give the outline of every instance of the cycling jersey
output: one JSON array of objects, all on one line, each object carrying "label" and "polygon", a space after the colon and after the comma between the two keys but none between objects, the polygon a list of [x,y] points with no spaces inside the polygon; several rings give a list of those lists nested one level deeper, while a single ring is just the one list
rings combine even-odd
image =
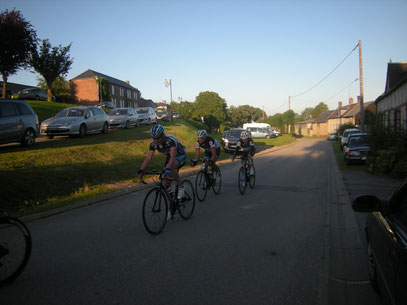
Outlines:
[{"label": "cycling jersey", "polygon": [[240,138],[236,145],[235,155],[236,155],[238,151],[242,151],[242,154],[246,154],[246,156],[249,152],[252,157],[254,155],[256,151],[253,140],[250,137],[246,145]]},{"label": "cycling jersey", "polygon": [[166,155],[169,155],[171,147],[176,147],[177,149],[176,156],[182,155],[186,154],[185,149],[185,148],[174,136],[167,134],[166,134],[163,142],[158,143],[154,140],[151,142],[149,150],[153,150],[154,151],[156,150]]},{"label": "cycling jersey", "polygon": [[206,151],[211,151],[213,147],[216,151],[216,149],[220,148],[220,146],[219,142],[215,139],[211,137],[207,136],[203,142],[202,141],[202,145],[198,140],[196,143],[196,149],[202,148]]}]

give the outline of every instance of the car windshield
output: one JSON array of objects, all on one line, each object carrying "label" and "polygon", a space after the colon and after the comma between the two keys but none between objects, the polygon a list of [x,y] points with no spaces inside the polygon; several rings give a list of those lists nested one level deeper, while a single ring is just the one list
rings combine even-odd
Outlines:
[{"label": "car windshield", "polygon": [[353,136],[349,138],[349,146],[363,146],[367,145],[367,141],[365,136]]},{"label": "car windshield", "polygon": [[85,111],[85,109],[71,108],[73,109],[66,109],[62,110],[56,114],[56,117],[81,117],[84,115]]},{"label": "car windshield", "polygon": [[230,131],[228,135],[228,137],[235,138],[240,138],[241,131]]},{"label": "car windshield", "polygon": [[146,109],[138,109],[137,112],[139,114],[147,114],[148,112],[148,110]]},{"label": "car windshield", "polygon": [[361,131],[357,130],[353,130],[351,131],[345,131],[343,135],[345,138],[349,135],[354,133],[358,133]]},{"label": "car windshield", "polygon": [[117,110],[112,110],[109,114],[109,116],[127,115],[127,109],[115,109]]}]

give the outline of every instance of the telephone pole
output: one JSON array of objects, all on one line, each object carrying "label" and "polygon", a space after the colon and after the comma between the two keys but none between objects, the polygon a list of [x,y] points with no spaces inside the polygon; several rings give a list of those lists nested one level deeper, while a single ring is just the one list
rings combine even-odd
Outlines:
[{"label": "telephone pole", "polygon": [[364,130],[364,121],[365,117],[364,106],[363,84],[363,75],[362,56],[362,50],[361,41],[360,39],[358,44],[359,48],[359,62],[360,82],[360,122],[362,133]]},{"label": "telephone pole", "polygon": [[290,101],[291,97],[291,96],[288,97],[288,101],[289,105],[288,103],[289,107],[289,110],[291,110],[291,99]]}]

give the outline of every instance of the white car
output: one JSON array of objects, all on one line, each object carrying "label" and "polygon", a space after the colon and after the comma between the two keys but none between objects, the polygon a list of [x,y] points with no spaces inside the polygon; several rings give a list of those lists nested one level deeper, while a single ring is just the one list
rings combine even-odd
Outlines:
[{"label": "white car", "polygon": [[140,123],[139,122],[139,116],[135,109],[131,107],[127,107],[129,108],[116,108],[110,111],[108,115],[109,115],[109,127],[112,128],[131,128],[129,127],[134,126],[138,127]]},{"label": "white car", "polygon": [[139,121],[140,125],[149,125],[155,123],[157,123],[157,116],[153,108],[149,107],[140,107],[135,109],[136,111],[139,116]]}]

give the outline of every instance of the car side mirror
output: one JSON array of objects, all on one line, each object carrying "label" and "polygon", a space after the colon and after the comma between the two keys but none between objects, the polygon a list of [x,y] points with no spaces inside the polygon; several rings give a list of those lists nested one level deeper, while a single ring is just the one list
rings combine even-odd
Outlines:
[{"label": "car side mirror", "polygon": [[358,212],[362,212],[366,213],[378,211],[381,209],[382,205],[382,201],[375,196],[371,195],[364,195],[356,198],[352,203],[352,207],[354,211]]}]

